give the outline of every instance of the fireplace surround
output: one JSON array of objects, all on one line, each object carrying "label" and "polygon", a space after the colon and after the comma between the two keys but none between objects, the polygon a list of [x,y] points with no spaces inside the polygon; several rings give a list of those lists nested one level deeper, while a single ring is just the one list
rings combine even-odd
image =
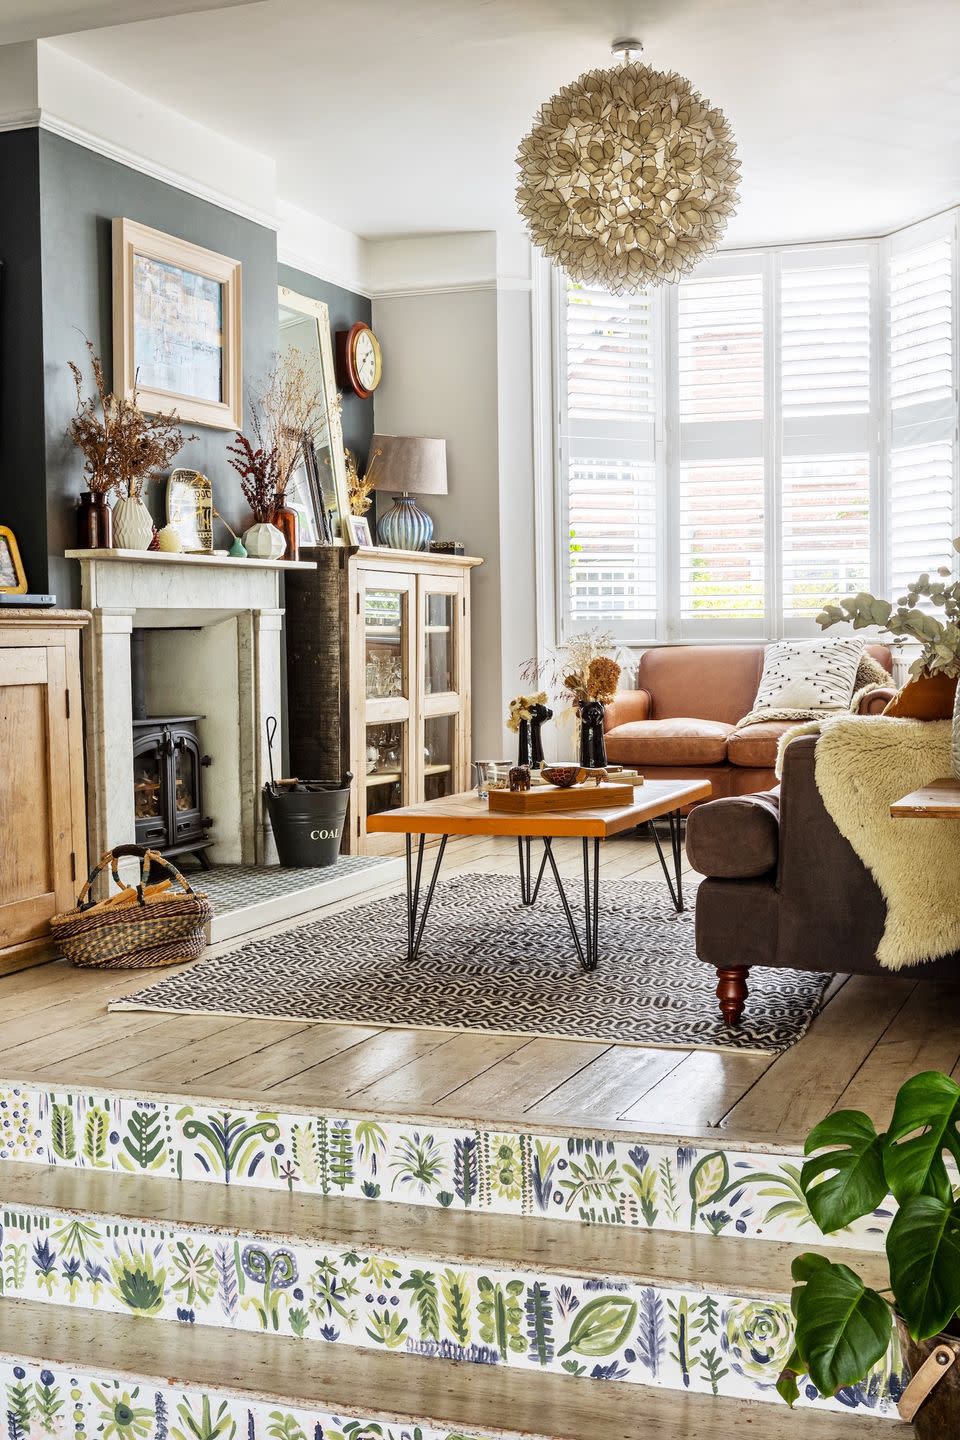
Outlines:
[{"label": "fireplace surround", "polygon": [[149,715],[180,721],[186,716],[194,727],[199,761],[205,753],[217,757],[203,805],[217,820],[207,853],[214,864],[273,865],[277,859],[261,796],[268,763],[264,725],[268,715],[281,716],[281,578],[285,569],[313,569],[312,563],[111,550],[73,550],[66,553],[81,566],[83,607],[93,616],[83,642],[89,845],[92,857],[137,838],[134,779],[133,670],[130,645],[135,631],[148,630],[145,709]]}]

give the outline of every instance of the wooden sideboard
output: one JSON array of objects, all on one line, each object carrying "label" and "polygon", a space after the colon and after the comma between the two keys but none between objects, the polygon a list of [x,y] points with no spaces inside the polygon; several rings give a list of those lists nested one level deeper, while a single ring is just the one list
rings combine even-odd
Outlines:
[{"label": "wooden sideboard", "polygon": [[463,791],[470,784],[470,575],[480,559],[366,547],[357,550],[331,549],[309,552],[317,562],[316,573],[286,576],[288,719],[290,771],[303,778],[330,779],[349,770],[354,776],[343,850],[349,853],[398,853],[403,837],[367,833],[367,815]]},{"label": "wooden sideboard", "polygon": [[48,923],[53,914],[72,908],[87,871],[82,715],[79,652],[80,631],[90,618],[85,611],[5,609],[0,611],[0,829],[4,853],[0,862],[0,973],[10,973],[51,957]]}]

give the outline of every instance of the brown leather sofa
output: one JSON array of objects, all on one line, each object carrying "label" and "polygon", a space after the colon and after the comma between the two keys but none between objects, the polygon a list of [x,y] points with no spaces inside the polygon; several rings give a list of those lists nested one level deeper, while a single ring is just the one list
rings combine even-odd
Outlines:
[{"label": "brown leather sofa", "polygon": [[[688,816],[685,851],[692,868],[707,877],[697,890],[695,920],[697,957],[717,969],[717,996],[727,1025],[739,1021],[748,993],[747,980],[751,967],[772,966],[840,973],[891,975],[875,960],[886,917],[885,903],[875,880],[830,818],[814,781],[816,735],[798,737],[785,751],[782,784],[771,792],[705,802]],[[959,956],[954,955],[906,971],[911,979],[955,976]]]},{"label": "brown leather sofa", "polygon": [[[705,778],[711,780],[714,797],[754,793],[774,784],[777,744],[790,722],[765,722],[735,732],[734,725],[752,709],[760,681],[766,647],[762,645],[725,645],[721,646],[664,646],[646,650],[640,658],[637,690],[619,692],[605,714],[606,755],[611,762],[635,765],[649,778]],[[893,661],[889,648],[873,644],[867,649],[889,672]],[[884,708],[892,691],[866,699],[863,713],[874,713]]]}]

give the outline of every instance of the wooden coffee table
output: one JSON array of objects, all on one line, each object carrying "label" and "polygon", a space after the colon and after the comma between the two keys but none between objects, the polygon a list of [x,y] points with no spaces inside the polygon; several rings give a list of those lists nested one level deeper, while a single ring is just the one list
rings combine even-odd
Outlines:
[{"label": "wooden coffee table", "polygon": [[[526,906],[535,905],[546,868],[551,870],[581,966],[586,970],[595,970],[598,960],[599,902],[599,861],[601,840],[641,825],[652,831],[659,859],[675,909],[680,913],[684,907],[681,876],[682,855],[680,813],[682,806],[711,797],[711,783],[699,780],[655,780],[636,788],[633,803],[621,807],[562,811],[528,815],[493,813],[474,791],[379,813],[367,818],[368,833],[404,833],[406,841],[407,958],[416,961],[449,836],[516,836],[519,850],[521,901]],[[580,838],[583,854],[584,912],[582,937],[569,902],[553,852],[553,841],[562,838]],[[420,897],[426,837],[440,836],[440,844],[422,906]],[[670,872],[653,820],[665,816],[669,818],[674,876]],[[534,880],[531,851],[535,838],[543,841],[543,854]],[[413,836],[419,836],[416,864],[413,858]]]}]

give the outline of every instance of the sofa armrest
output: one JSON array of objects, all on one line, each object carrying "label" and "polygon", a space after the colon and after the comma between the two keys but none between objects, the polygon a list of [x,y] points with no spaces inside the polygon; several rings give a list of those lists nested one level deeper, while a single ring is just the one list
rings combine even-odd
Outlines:
[{"label": "sofa armrest", "polygon": [[756,794],[723,798],[699,805],[688,815],[686,827],[686,855],[693,869],[709,877],[719,879],[749,879],[767,875],[777,866],[779,847],[779,792],[775,790]]},{"label": "sofa armrest", "polygon": [[895,687],[884,686],[873,691],[862,698],[858,707],[857,713],[861,715],[874,715],[882,713],[886,706],[899,693]]},{"label": "sofa armrest", "polygon": [[652,711],[652,697],[648,691],[641,689],[629,691],[618,691],[613,701],[607,704],[605,708],[604,726],[605,732],[622,724],[649,719]]}]

